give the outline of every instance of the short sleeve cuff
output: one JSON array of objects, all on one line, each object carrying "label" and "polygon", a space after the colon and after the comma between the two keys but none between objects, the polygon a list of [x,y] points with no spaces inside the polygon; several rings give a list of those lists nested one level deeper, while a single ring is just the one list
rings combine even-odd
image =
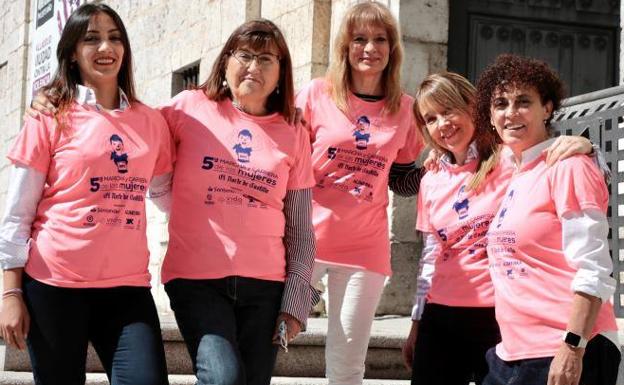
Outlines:
[{"label": "short sleeve cuff", "polygon": [[581,292],[601,299],[603,303],[609,300],[614,293],[616,288],[616,280],[610,276],[601,276],[594,272],[584,269],[577,270],[577,272],[572,282],[571,287],[574,292]]}]

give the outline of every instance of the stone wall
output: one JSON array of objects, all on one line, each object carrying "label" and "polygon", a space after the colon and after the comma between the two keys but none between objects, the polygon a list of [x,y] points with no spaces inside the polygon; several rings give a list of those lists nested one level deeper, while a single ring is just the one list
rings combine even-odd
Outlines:
[{"label": "stone wall", "polygon": [[27,72],[28,24],[30,5],[30,0],[24,1],[6,1],[0,2],[0,159],[0,210],[3,212],[8,182],[8,164],[5,159],[8,146],[12,143],[20,129],[22,122],[23,107],[25,102],[24,80]]},{"label": "stone wall", "polygon": [[[260,16],[271,19],[282,29],[291,50],[294,68],[295,86],[299,88],[312,78],[323,75],[328,65],[333,37],[346,10],[356,0],[153,0],[149,1],[109,0],[108,4],[118,11],[124,21],[132,42],[137,87],[140,98],[149,105],[157,105],[172,97],[173,72],[194,63],[200,63],[200,82],[207,78],[214,59],[231,32],[244,21]],[[0,141],[0,210],[4,209],[8,165],[5,158],[8,147],[19,130],[25,102],[28,50],[28,37],[31,0],[0,2]],[[448,0],[384,0],[399,20],[406,50],[406,55],[402,77],[405,89],[411,94],[427,72],[445,69],[448,21]],[[391,220],[393,267],[397,273],[389,280],[379,311],[383,313],[409,313],[417,257],[420,253],[420,240],[414,232],[414,199],[392,198],[389,213]],[[167,298],[158,280],[160,264],[167,244],[166,217],[149,205],[149,221],[148,238],[152,257],[150,268],[154,277],[154,292],[160,307],[167,310]]]},{"label": "stone wall", "polygon": [[[399,20],[405,51],[405,58],[402,70],[402,83],[406,92],[413,95],[426,75],[430,73],[445,70],[447,65],[448,19],[448,0],[427,0],[423,1],[400,1],[397,7],[394,1],[387,1]],[[396,196],[391,194],[389,209],[393,275],[389,280],[384,291],[381,302],[377,310],[378,314],[410,314],[415,286],[418,260],[420,256],[422,246],[420,234],[415,232],[415,198],[408,199]]]}]

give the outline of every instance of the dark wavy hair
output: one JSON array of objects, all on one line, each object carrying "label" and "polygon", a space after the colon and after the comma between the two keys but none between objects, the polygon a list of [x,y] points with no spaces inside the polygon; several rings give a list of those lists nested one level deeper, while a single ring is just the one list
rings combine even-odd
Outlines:
[{"label": "dark wavy hair", "polygon": [[294,102],[294,88],[291,56],[285,38],[277,26],[271,21],[264,19],[255,19],[240,25],[230,36],[215,60],[210,74],[207,80],[197,88],[204,90],[209,99],[217,101],[232,97],[230,89],[223,85],[225,78],[227,63],[232,51],[245,46],[258,51],[273,47],[277,48],[280,60],[279,92],[274,91],[269,95],[265,106],[267,111],[280,113],[288,121],[295,111]]},{"label": "dark wavy hair", "polygon": [[76,9],[69,18],[61,34],[56,52],[58,67],[52,81],[47,85],[42,87],[42,91],[50,97],[58,107],[58,111],[55,116],[61,127],[65,126],[64,121],[65,113],[76,96],[77,85],[82,83],[78,66],[71,61],[77,45],[86,34],[91,17],[101,13],[107,14],[113,21],[119,30],[124,50],[121,67],[117,76],[118,85],[126,95],[129,102],[136,102],[137,100],[134,83],[131,47],[126,29],[119,15],[107,5],[102,3],[85,3]]},{"label": "dark wavy hair", "polygon": [[553,106],[552,112],[546,123],[546,127],[550,130],[550,123],[556,111],[561,107],[561,103],[566,94],[564,85],[556,72],[546,63],[536,59],[510,54],[503,54],[498,56],[494,62],[484,70],[477,83],[477,97],[475,115],[475,123],[478,129],[491,129],[490,109],[493,96],[497,91],[505,91],[511,88],[520,87],[530,87],[535,89],[540,96],[542,105],[551,102]]}]

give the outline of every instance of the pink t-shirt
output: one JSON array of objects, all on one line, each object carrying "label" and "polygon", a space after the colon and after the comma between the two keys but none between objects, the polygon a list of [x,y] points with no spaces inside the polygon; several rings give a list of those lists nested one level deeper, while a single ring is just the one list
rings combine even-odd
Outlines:
[{"label": "pink t-shirt", "polygon": [[349,99],[350,112],[348,116],[338,109],[328,93],[326,80],[316,78],[298,94],[297,103],[309,125],[313,151],[312,158],[316,183],[313,192],[313,217],[317,242],[317,261],[369,270],[386,275],[391,275],[387,213],[386,209],[388,204],[388,175],[392,162],[409,163],[415,161],[423,146],[412,112],[413,98],[403,94],[399,111],[390,117],[383,112],[384,101],[366,102],[350,94]]},{"label": "pink t-shirt", "polygon": [[435,235],[442,248],[437,256],[430,290],[427,295],[427,302],[451,306],[476,307],[494,307],[494,290],[489,271],[489,265],[486,249],[486,235],[490,224],[503,198],[513,170],[500,164],[491,172],[483,183],[478,193],[466,190],[478,165],[478,160],[473,160],[462,166],[444,166],[437,172],[428,172],[422,179],[418,196],[418,210],[416,229]]},{"label": "pink t-shirt", "polygon": [[[589,209],[598,209],[606,212],[609,196],[601,174],[587,156],[575,156],[547,167],[544,154],[525,164],[514,176],[499,210],[490,227],[487,250],[490,258],[490,269],[496,293],[496,313],[503,341],[497,346],[497,355],[505,361],[553,356],[558,349],[569,319],[573,295],[571,286],[576,270],[569,265],[562,251],[562,234],[561,219],[564,214]],[[599,312],[592,336],[600,332],[617,330],[612,304],[608,302],[603,304]]]},{"label": "pink t-shirt", "polygon": [[236,109],[229,99],[218,102],[209,100],[201,90],[182,92],[160,110],[169,124],[176,147],[176,160],[173,184],[171,214],[169,225],[170,240],[162,269],[162,279],[165,283],[174,278],[201,279],[214,279],[234,275],[280,281],[285,279],[286,265],[283,241],[285,226],[283,203],[287,190],[311,188],[314,184],[310,159],[310,148],[307,132],[301,127],[288,125],[280,114],[273,114],[261,117],[249,115]]},{"label": "pink t-shirt", "polygon": [[172,145],[166,123],[158,112],[140,103],[134,103],[124,111],[98,112],[95,107],[74,103],[68,113],[72,123],[60,130],[54,118],[42,115],[35,118],[28,117],[24,126],[8,155],[12,162],[22,164],[47,175],[46,182],[32,227],[32,242],[25,271],[37,280],[53,286],[83,288],[90,287],[149,286],[150,276],[148,269],[149,256],[146,237],[145,196],[152,177],[172,171]]}]

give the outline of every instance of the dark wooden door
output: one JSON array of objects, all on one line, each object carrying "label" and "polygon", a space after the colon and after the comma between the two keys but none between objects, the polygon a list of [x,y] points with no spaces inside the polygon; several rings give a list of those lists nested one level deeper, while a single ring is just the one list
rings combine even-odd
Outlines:
[{"label": "dark wooden door", "polygon": [[500,53],[514,53],[539,58],[546,61],[558,71],[568,86],[570,95],[576,95],[614,86],[618,81],[619,12],[620,0],[450,0],[450,9],[448,69],[466,75],[471,81],[475,81],[484,68]]}]

